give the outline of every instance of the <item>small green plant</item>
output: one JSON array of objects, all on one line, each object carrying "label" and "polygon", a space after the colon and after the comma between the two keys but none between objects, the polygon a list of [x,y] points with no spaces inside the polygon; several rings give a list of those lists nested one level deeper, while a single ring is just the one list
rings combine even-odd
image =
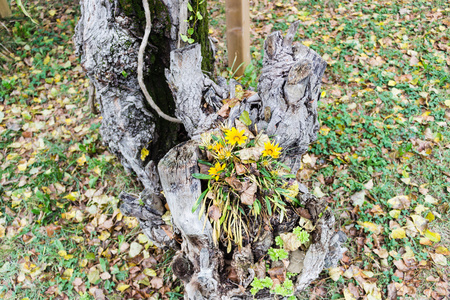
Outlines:
[{"label": "small green plant", "polygon": [[244,73],[240,80],[241,83],[245,86],[250,87],[256,89],[258,81],[258,75],[257,77],[258,72],[256,72],[255,67],[253,63],[251,63],[245,68]]},{"label": "small green plant", "polygon": [[[273,287],[273,289],[271,289],[271,293],[272,293],[285,297],[292,296],[294,292],[294,287],[293,283],[290,279],[286,279],[282,284],[278,284]],[[294,298],[292,299],[295,299],[295,295]]]},{"label": "small green plant", "polygon": [[269,248],[268,251],[269,256],[272,261],[276,261],[288,258],[289,255],[287,251],[283,249],[279,249]]},{"label": "small green plant", "polygon": [[282,283],[274,285],[273,281],[270,277],[266,277],[262,279],[259,279],[255,277],[251,284],[252,287],[250,291],[252,295],[256,295],[259,291],[265,288],[268,288],[272,294],[280,295],[281,296],[286,297],[290,300],[296,300],[295,296],[293,296],[294,290],[294,286],[292,280],[287,279]]},{"label": "small green plant", "polygon": [[273,282],[271,278],[270,277],[266,277],[262,279],[257,279],[259,278],[255,277],[251,284],[252,287],[250,291],[251,292],[253,296],[254,295],[264,288],[270,288],[273,286]]},{"label": "small green plant", "polygon": [[281,248],[283,248],[284,244],[284,242],[280,236],[277,236],[275,239],[275,241],[276,245],[280,247]]},{"label": "small green plant", "polygon": [[194,43],[195,41],[192,37],[194,33],[194,29],[198,21],[203,20],[203,17],[199,9],[199,6],[206,0],[198,0],[196,1],[195,10],[189,2],[187,2],[187,7],[190,14],[189,19],[184,21],[187,22],[191,25],[190,26],[187,30],[187,34],[180,34],[181,39],[185,42],[189,43],[190,44]]},{"label": "small green plant", "polygon": [[296,236],[299,241],[303,244],[306,244],[309,240],[310,234],[306,231],[301,228],[301,227],[298,227],[294,228],[293,232]]}]

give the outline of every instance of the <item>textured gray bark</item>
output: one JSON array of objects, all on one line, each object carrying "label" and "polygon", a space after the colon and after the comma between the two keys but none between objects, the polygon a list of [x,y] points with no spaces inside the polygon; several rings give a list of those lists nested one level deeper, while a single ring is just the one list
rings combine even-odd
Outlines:
[{"label": "textured gray bark", "polygon": [[[76,29],[76,33],[74,38],[77,50],[81,57],[83,67],[96,91],[96,100],[99,104],[102,117],[102,125],[100,131],[104,143],[112,153],[116,155],[127,170],[135,173],[145,188],[139,198],[124,194],[120,198],[130,200],[124,204],[123,212],[135,211],[139,202],[144,202],[148,212],[154,217],[150,219],[138,217],[143,230],[156,245],[162,247],[175,245],[174,241],[169,239],[161,227],[164,223],[160,217],[166,212],[160,198],[161,187],[155,163],[150,159],[158,156],[158,147],[172,144],[176,141],[165,141],[169,136],[163,136],[167,127],[156,115],[151,112],[147,102],[140,89],[137,76],[138,60],[138,54],[140,39],[133,33],[136,29],[133,21],[121,12],[118,1],[94,0],[81,0],[81,17]],[[170,49],[175,49],[179,42],[178,25],[181,21],[177,18],[184,4],[186,10],[186,3],[175,1],[167,1],[167,6],[163,13],[168,14],[173,25],[170,30],[164,30],[165,24],[160,24],[156,15],[153,27],[159,34],[166,35]],[[145,159],[141,159],[141,151],[145,148],[151,152]],[[152,47],[148,47],[147,57],[154,56]],[[175,131],[179,127],[173,126]],[[158,17],[164,20],[163,16]]]},{"label": "textured gray bark", "polygon": [[[247,287],[256,275],[254,264],[273,242],[274,235],[269,232],[258,242],[233,253],[231,265],[224,260],[222,251],[213,245],[211,225],[190,210],[201,192],[201,182],[190,175],[197,172],[198,146],[198,134],[217,127],[220,122],[233,122],[244,110],[249,112],[253,124],[276,137],[281,146],[287,151],[283,160],[296,171],[301,156],[315,139],[319,127],[317,117],[317,102],[320,97],[320,83],[326,64],[317,53],[300,44],[291,45],[299,23],[292,26],[285,38],[278,32],[272,33],[265,43],[265,56],[257,94],[243,100],[232,108],[227,119],[218,114],[223,99],[234,97],[235,82],[228,83],[221,77],[215,82],[201,71],[202,58],[200,45],[192,45],[180,49],[179,33],[186,30],[183,21],[187,15],[186,0],[161,0],[165,7],[163,14],[168,15],[171,25],[169,30],[154,17],[152,30],[164,33],[171,52],[167,61],[166,78],[173,96],[173,101],[174,111],[165,113],[175,116],[182,121],[184,129],[163,122],[150,109],[139,87],[136,73],[140,40],[135,33],[139,32],[134,21],[120,12],[118,1],[94,0],[81,0],[82,15],[77,26],[75,40],[85,70],[96,90],[96,97],[103,118],[101,132],[104,142],[128,170],[135,173],[145,189],[138,197],[123,193],[119,197],[123,202],[121,209],[124,214],[138,218],[143,231],[158,247],[170,247],[178,250],[174,260],[174,273],[185,283],[185,299],[252,299]],[[296,280],[296,292],[304,289],[324,268],[336,264],[342,255],[342,236],[334,232],[334,218],[328,211],[322,214],[324,207],[323,203],[308,193],[303,193],[299,199],[304,202],[318,228],[313,234],[313,243],[304,256],[303,269]],[[239,286],[226,279],[225,269],[227,265],[235,269],[239,278]],[[177,132],[185,132],[192,140],[172,148],[173,143],[184,138],[177,137]],[[164,203],[168,205],[172,218],[171,222],[163,221],[163,215],[167,215]],[[270,293],[258,294],[258,299],[273,299]],[[153,65],[147,61],[146,69],[150,75]],[[151,152],[147,157],[141,157],[144,148]],[[152,56],[153,50],[150,44],[146,57]]]}]

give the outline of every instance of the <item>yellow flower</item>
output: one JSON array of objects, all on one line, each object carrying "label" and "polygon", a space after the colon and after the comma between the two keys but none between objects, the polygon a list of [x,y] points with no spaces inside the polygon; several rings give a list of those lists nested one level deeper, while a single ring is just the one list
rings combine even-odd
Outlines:
[{"label": "yellow flower", "polygon": [[265,156],[270,156],[273,158],[278,158],[281,152],[280,150],[283,148],[279,147],[278,148],[278,144],[271,143],[270,140],[269,142],[265,142],[264,145],[265,148],[262,153],[264,157]]},{"label": "yellow flower", "polygon": [[226,164],[221,165],[218,161],[213,168],[212,166],[209,170],[209,175],[212,175],[217,181],[219,178],[219,176],[221,172],[225,169],[226,165]]},{"label": "yellow flower", "polygon": [[224,148],[222,144],[217,142],[217,143],[214,144],[213,148],[214,152],[215,150],[217,153],[222,152],[220,151]]},{"label": "yellow flower", "polygon": [[234,127],[230,130],[226,131],[225,136],[226,134],[226,139],[230,145],[235,145],[236,143],[240,145],[243,144],[244,144],[248,137],[244,136],[244,130],[239,131]]},{"label": "yellow flower", "polygon": [[218,151],[218,157],[220,160],[227,159],[227,160],[232,157],[231,151],[227,149],[223,148]]}]

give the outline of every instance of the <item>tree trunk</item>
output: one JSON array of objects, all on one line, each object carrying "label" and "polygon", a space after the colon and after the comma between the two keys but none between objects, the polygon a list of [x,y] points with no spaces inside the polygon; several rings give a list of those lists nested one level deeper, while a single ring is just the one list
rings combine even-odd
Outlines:
[{"label": "tree trunk", "polygon": [[[319,126],[317,118],[317,102],[320,97],[321,80],[326,64],[317,53],[301,44],[291,44],[299,23],[293,24],[284,38],[279,32],[272,33],[265,42],[265,56],[257,94],[244,99],[232,108],[226,120],[218,113],[223,99],[234,98],[235,84],[219,77],[215,83],[201,68],[211,68],[208,49],[207,24],[196,22],[197,32],[191,37],[200,36],[198,44],[184,46],[180,36],[189,32],[185,21],[188,17],[187,0],[149,0],[152,22],[152,30],[145,54],[145,82],[155,103],[164,113],[178,118],[182,124],[171,123],[161,118],[150,106],[140,90],[138,79],[138,51],[146,22],[141,3],[135,0],[108,1],[104,0],[81,0],[82,15],[77,26],[75,40],[85,70],[96,90],[95,96],[103,118],[101,132],[104,142],[130,172],[134,172],[145,188],[138,197],[124,193],[119,196],[123,202],[121,210],[124,214],[138,218],[143,231],[158,247],[178,249],[173,266],[174,273],[185,283],[185,299],[253,299],[247,288],[255,276],[255,265],[273,243],[274,234],[270,230],[265,232],[259,241],[227,254],[213,243],[211,225],[190,210],[202,191],[201,182],[191,176],[198,171],[197,161],[199,157],[198,142],[199,135],[218,126],[220,122],[233,122],[246,110],[254,126],[274,136],[284,149],[288,149],[283,160],[295,173],[298,169],[301,156],[315,139]],[[312,235],[312,244],[304,255],[303,266],[296,279],[295,292],[301,291],[326,268],[336,264],[344,251],[342,247],[343,235],[334,231],[334,218],[324,203],[307,192],[303,185],[298,199],[307,209],[316,228]],[[292,230],[299,217],[274,226],[274,231],[281,232]],[[226,278],[230,269],[240,276],[235,284]],[[167,223],[161,217],[167,214],[164,203],[169,207],[172,221]],[[257,299],[273,299],[269,293],[259,292]],[[207,22],[206,14],[201,21]]]}]

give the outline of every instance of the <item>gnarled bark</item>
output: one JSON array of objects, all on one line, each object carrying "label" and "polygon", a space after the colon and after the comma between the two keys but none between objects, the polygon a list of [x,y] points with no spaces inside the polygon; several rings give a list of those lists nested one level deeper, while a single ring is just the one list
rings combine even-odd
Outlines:
[{"label": "gnarled bark", "polygon": [[[157,105],[169,115],[174,115],[182,122],[182,126],[161,120],[148,105],[140,90],[136,73],[138,61],[137,55],[143,26],[142,19],[134,20],[127,15],[123,3],[130,1],[82,0],[82,16],[78,25],[75,39],[86,72],[97,91],[96,96],[103,118],[101,132],[104,142],[128,170],[136,173],[145,190],[138,196],[122,193],[120,198],[123,202],[121,209],[124,214],[137,217],[144,232],[158,247],[170,247],[178,250],[174,260],[174,272],[185,284],[185,299],[253,299],[247,288],[255,276],[262,276],[257,272],[256,263],[273,243],[274,234],[267,230],[256,243],[232,251],[231,263],[225,260],[223,250],[212,243],[212,228],[207,220],[190,211],[202,190],[200,181],[191,176],[197,171],[198,135],[216,127],[222,122],[234,122],[244,110],[248,112],[254,126],[274,136],[283,148],[287,150],[283,159],[296,172],[301,156],[315,139],[319,127],[317,117],[317,102],[320,97],[320,83],[326,64],[318,54],[301,44],[292,44],[299,23],[293,24],[285,38],[278,32],[272,33],[265,42],[265,56],[257,94],[245,99],[230,109],[228,119],[218,112],[224,99],[234,97],[235,82],[228,83],[222,78],[213,80],[202,72],[202,46],[194,44],[180,49],[179,33],[186,30],[183,20],[187,15],[186,1],[163,0],[150,2],[156,5],[163,5],[163,9],[153,9],[153,24],[148,47],[145,71],[147,84]],[[296,292],[305,288],[325,268],[336,264],[342,255],[343,236],[334,230],[334,218],[320,200],[309,194],[303,186],[299,199],[309,211],[316,227],[312,235],[313,242],[307,251],[295,259],[303,260],[303,267],[296,279]],[[158,45],[167,50],[163,55],[160,49],[152,46],[152,35],[167,39]],[[234,283],[227,279],[229,269],[236,271],[238,283]],[[170,210],[172,221],[167,223],[161,217],[166,214],[165,202]],[[273,299],[269,293],[259,292],[257,299]],[[277,226],[279,233],[292,227],[293,222],[285,226]],[[167,81],[161,77],[164,72]]]}]

